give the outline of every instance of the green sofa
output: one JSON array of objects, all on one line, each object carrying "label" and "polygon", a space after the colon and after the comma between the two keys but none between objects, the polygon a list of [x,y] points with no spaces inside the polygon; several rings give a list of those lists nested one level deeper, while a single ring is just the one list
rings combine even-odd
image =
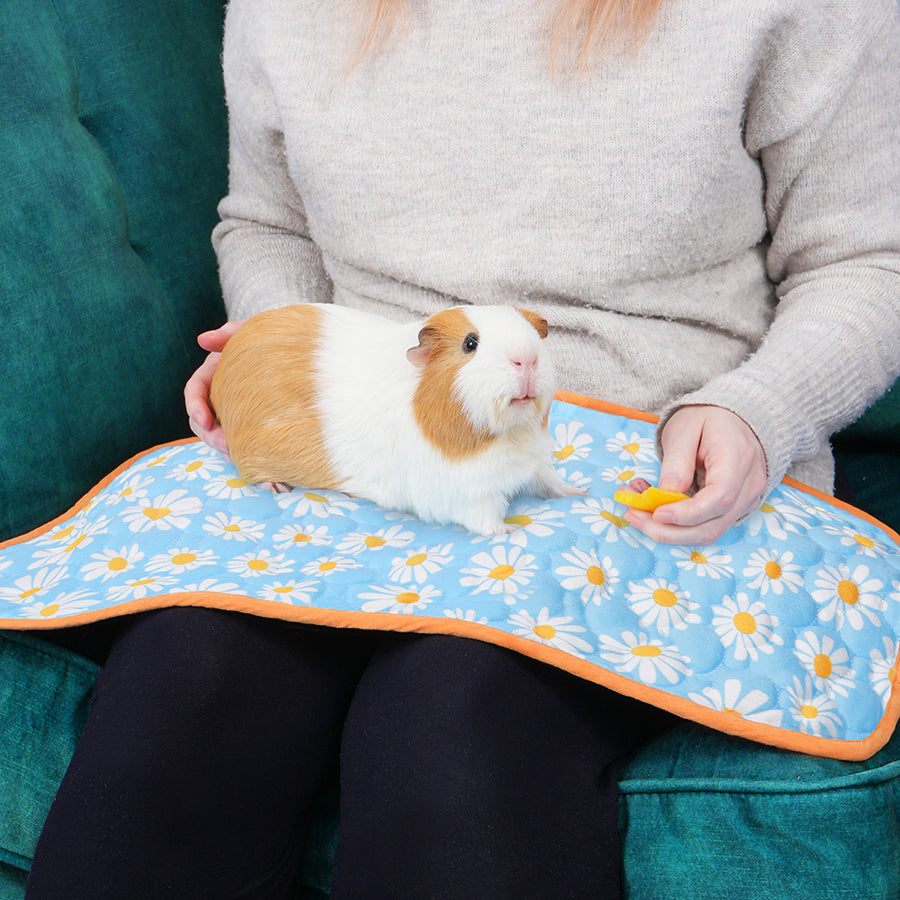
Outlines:
[{"label": "green sofa", "polygon": [[[0,540],[20,534],[57,516],[113,467],[145,447],[187,434],[180,390],[200,358],[194,336],[224,319],[209,236],[226,182],[226,128],[219,67],[223,0],[30,0],[26,8],[10,2],[0,5],[0,384]],[[628,896],[634,900],[691,900],[739,896],[746,900],[896,900],[900,895],[900,738],[865,763],[844,763],[778,752],[684,723],[642,750],[621,773],[621,823]],[[99,665],[86,646],[64,632],[54,641],[23,633],[0,633],[0,900],[21,898],[35,842],[82,725]],[[900,389],[896,389],[836,442],[859,505],[900,531]],[[321,804],[297,897],[326,897],[337,826],[335,789]]]}]

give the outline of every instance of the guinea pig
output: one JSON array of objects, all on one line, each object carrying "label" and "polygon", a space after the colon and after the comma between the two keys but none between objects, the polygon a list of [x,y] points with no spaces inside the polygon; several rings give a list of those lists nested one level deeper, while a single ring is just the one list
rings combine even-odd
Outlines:
[{"label": "guinea pig", "polygon": [[552,467],[548,417],[554,393],[554,368],[542,342],[548,332],[546,321],[532,312],[511,307],[471,306],[442,310],[419,323],[401,324],[343,306],[304,304],[275,309],[252,316],[226,344],[212,380],[209,402],[224,430],[231,456],[242,477],[251,483],[267,483],[276,490],[297,486],[336,490],[371,500],[384,507],[410,512],[425,521],[459,525],[481,534],[509,532],[514,528],[503,521],[510,500],[515,494],[530,493],[546,498],[585,493],[562,480]]}]

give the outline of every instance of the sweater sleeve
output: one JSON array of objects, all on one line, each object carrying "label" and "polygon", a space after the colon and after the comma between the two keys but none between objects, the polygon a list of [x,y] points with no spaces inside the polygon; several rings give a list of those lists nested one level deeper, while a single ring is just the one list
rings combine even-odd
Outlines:
[{"label": "sweater sleeve", "polygon": [[[821,36],[819,68],[809,62],[811,49],[794,40],[793,57],[767,65],[748,104],[745,137],[746,149],[760,160],[766,183],[765,203],[770,237],[766,263],[778,300],[775,316],[763,344],[741,366],[681,399],[677,405],[710,404],[728,408],[742,417],[756,433],[767,455],[769,491],[780,481],[792,464],[811,459],[826,450],[829,436],[855,419],[890,386],[900,370],[900,91],[898,6],[892,1],[865,6],[866,26],[860,22],[854,46],[843,55],[828,51],[830,36]],[[805,82],[790,63],[806,67]]]},{"label": "sweater sleeve", "polygon": [[302,302],[328,302],[331,298],[331,284],[323,265],[320,251],[310,236],[304,206],[288,171],[284,135],[270,83],[262,63],[260,49],[265,43],[259,16],[254,14],[253,2],[231,2],[226,19],[223,60],[229,119],[229,191],[219,204],[219,221],[212,234],[226,308],[231,319],[242,318],[267,308]]}]

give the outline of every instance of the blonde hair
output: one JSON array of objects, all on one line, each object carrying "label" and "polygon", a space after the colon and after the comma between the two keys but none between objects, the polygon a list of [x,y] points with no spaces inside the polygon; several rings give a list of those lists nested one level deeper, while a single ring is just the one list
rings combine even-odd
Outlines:
[{"label": "blonde hair", "polygon": [[[551,67],[556,68],[566,59],[580,71],[587,69],[596,58],[602,48],[616,42],[635,50],[642,44],[654,26],[662,0],[560,0],[550,19],[550,35],[548,50]],[[359,59],[381,48],[397,22],[405,21],[406,6],[405,0],[356,0],[363,16],[368,15],[368,21],[359,48]]]}]

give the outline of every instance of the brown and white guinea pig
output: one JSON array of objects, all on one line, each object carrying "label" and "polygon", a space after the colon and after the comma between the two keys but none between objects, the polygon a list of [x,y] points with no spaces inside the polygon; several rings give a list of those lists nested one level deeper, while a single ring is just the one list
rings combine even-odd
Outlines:
[{"label": "brown and white guinea pig", "polygon": [[459,307],[440,311],[421,323],[401,324],[345,307],[329,305],[296,305],[263,312],[249,319],[226,344],[211,384],[210,402],[225,432],[230,454],[242,477],[251,483],[339,490],[437,523],[457,523],[476,533],[509,532],[504,517],[510,499],[523,491],[547,498],[584,493],[561,479],[552,468],[548,416],[554,393],[554,369],[541,340],[547,336],[547,322],[529,311],[497,306]]}]

